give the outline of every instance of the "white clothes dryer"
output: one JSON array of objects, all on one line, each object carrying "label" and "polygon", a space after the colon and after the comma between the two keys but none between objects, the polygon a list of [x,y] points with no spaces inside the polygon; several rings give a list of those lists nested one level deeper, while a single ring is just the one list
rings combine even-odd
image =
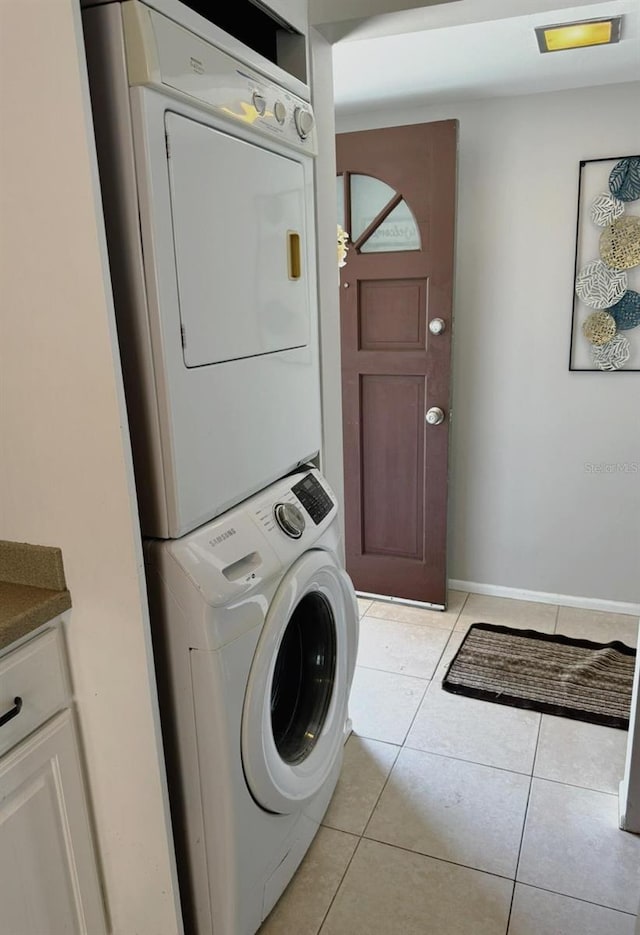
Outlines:
[{"label": "white clothes dryer", "polygon": [[313,468],[285,478],[216,520],[177,541],[147,541],[145,553],[172,804],[186,930],[201,935],[253,935],[279,898],[311,843],[334,790],[340,769],[347,722],[347,703],[355,665],[358,635],[358,615],[354,589],[339,560],[340,540],[335,499],[325,479]]},{"label": "white clothes dryer", "polygon": [[143,535],[178,539],[317,455],[321,441],[313,164],[317,140],[306,86],[282,73],[282,84],[225,50],[230,37],[180,3],[98,2],[82,12],[112,281]]}]

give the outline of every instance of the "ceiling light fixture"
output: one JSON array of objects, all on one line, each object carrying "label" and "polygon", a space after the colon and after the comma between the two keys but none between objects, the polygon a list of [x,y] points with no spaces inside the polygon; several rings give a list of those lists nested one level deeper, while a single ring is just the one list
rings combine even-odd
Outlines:
[{"label": "ceiling light fixture", "polygon": [[537,27],[535,31],[540,51],[542,53],[616,43],[620,41],[621,22],[622,16],[612,18],[591,20]]}]

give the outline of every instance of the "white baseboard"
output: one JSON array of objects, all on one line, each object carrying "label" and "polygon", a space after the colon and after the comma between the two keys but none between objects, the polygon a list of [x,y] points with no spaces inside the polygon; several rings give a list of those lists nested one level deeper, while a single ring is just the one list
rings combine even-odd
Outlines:
[{"label": "white baseboard", "polygon": [[472,593],[535,602],[555,604],[568,607],[604,612],[630,615],[636,617],[640,617],[640,603],[626,602],[543,592],[450,579],[448,583],[449,588]]}]

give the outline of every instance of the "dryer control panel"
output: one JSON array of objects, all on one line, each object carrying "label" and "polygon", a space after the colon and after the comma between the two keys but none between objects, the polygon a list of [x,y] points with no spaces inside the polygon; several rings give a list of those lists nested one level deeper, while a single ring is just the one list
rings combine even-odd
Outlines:
[{"label": "dryer control panel", "polygon": [[126,41],[128,77],[131,86],[142,85],[161,88],[164,93],[173,91],[225,119],[268,136],[312,156],[317,153],[315,121],[311,105],[304,99],[170,19],[140,3],[130,3],[123,6],[123,23]]}]

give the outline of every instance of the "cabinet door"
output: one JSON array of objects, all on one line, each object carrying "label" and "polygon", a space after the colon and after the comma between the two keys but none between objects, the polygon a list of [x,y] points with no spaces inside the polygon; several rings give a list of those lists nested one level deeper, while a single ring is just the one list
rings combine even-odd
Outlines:
[{"label": "cabinet door", "polygon": [[64,710],[0,760],[0,927],[4,935],[102,935],[107,932],[72,717],[70,710]]}]

